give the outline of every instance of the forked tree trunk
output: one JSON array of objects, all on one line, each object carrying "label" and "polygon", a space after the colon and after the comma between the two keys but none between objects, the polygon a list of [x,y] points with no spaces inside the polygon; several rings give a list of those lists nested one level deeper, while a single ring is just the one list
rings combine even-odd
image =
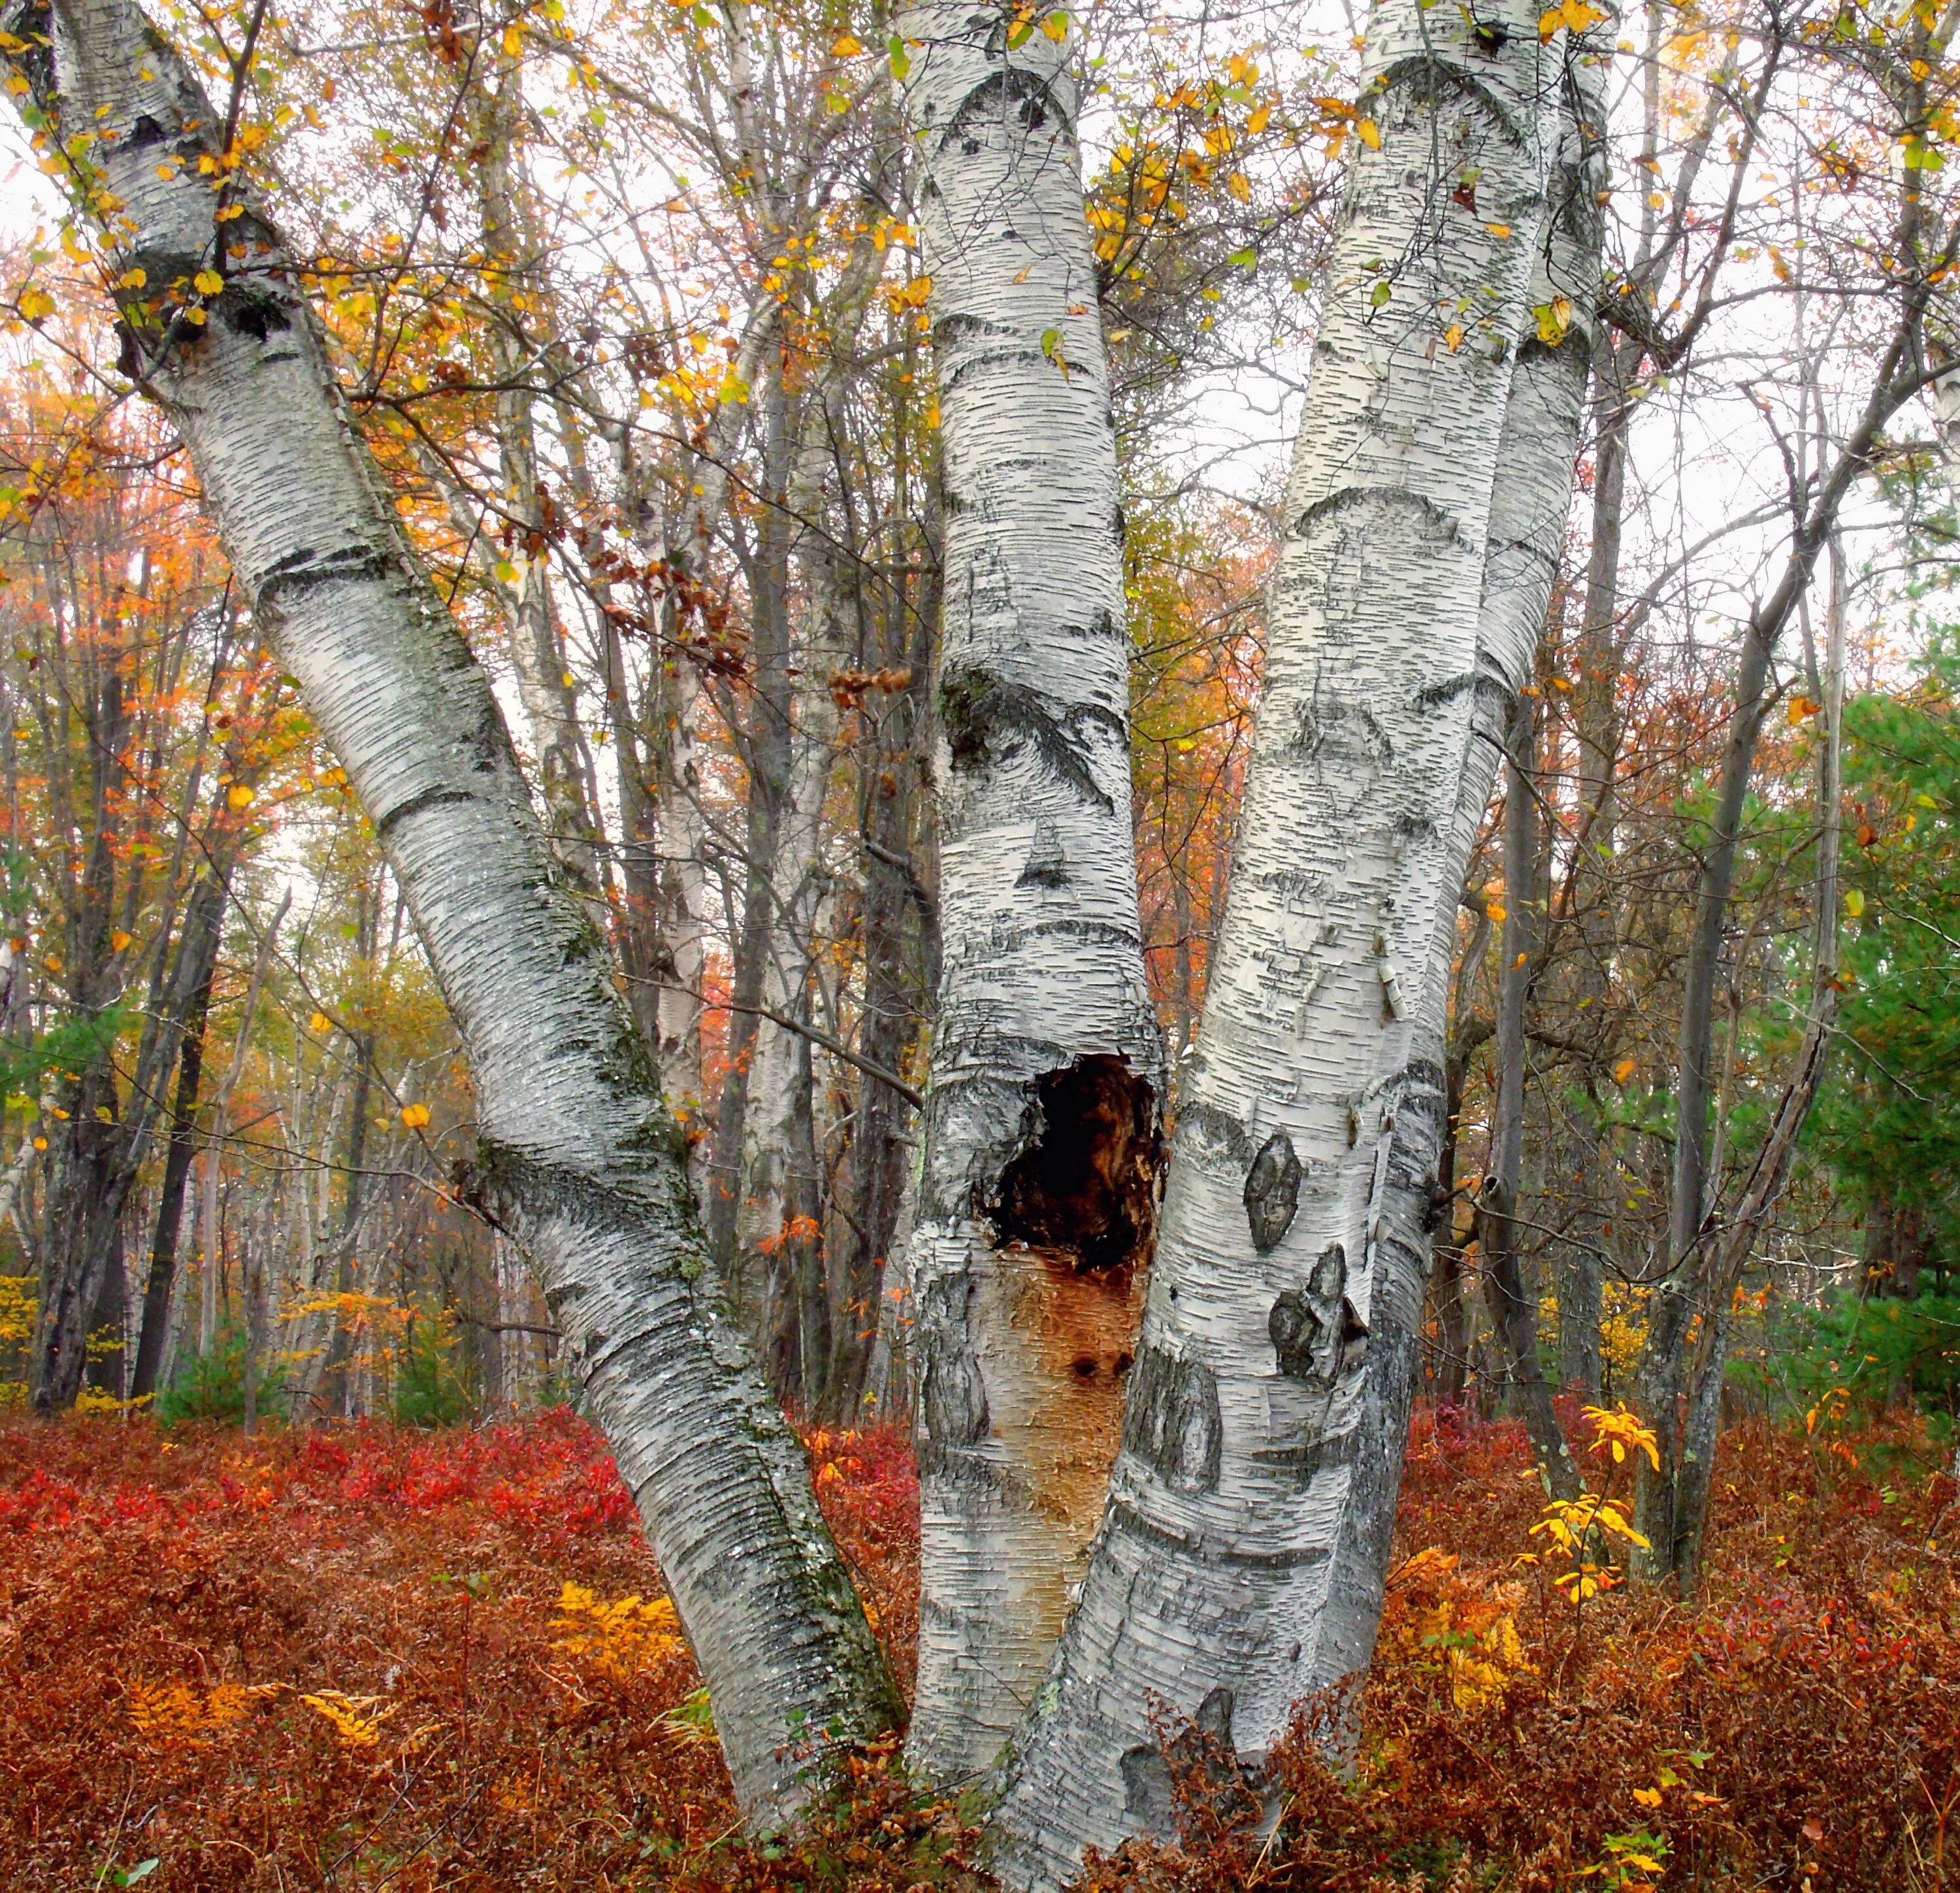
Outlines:
[{"label": "forked tree trunk", "polygon": [[941,972],[909,1265],[923,1541],[918,1684],[909,1754],[937,1781],[953,1783],[987,1767],[1035,1695],[1083,1566],[1115,1447],[1156,1207],[1163,1058],[1143,966],[1131,825],[1122,523],[1108,375],[1077,148],[1074,38],[1060,44],[1000,6],[950,0],[912,9],[901,22],[912,55],[906,82],[940,409],[946,518],[937,773],[940,785]]},{"label": "forked tree trunk", "polygon": [[[1514,681],[1483,654],[1486,564],[1517,338],[1526,332],[1567,40],[1542,48],[1535,11],[1510,5],[1480,24],[1407,0],[1383,0],[1370,23],[1360,109],[1379,140],[1359,138],[1335,244],[1271,606],[1268,668],[1228,900],[1196,1055],[1182,1085],[1176,1150],[1118,1460],[1084,1589],[1033,1713],[1007,1753],[994,1817],[998,1865],[1015,1886],[1057,1885],[1074,1872],[1083,1848],[1172,1824],[1175,1795],[1151,1726],[1154,1706],[1195,1720],[1258,1764],[1305,1694],[1364,1668],[1376,1634],[1411,1388],[1445,1113],[1437,953],[1452,920],[1468,850],[1459,798],[1485,693],[1502,702]],[[1548,484],[1538,460],[1505,465],[1503,483],[1562,518],[1567,463]]]},{"label": "forked tree trunk", "polygon": [[[130,353],[184,437],[237,576],[371,818],[470,1056],[482,1121],[480,1185],[533,1258],[694,1643],[738,1795],[752,1818],[771,1816],[800,1798],[797,1748],[888,1727],[898,1707],[867,1623],[813,1502],[806,1464],[721,1312],[687,1189],[679,1142],[599,938],[555,867],[488,683],[425,575],[346,409],[317,321],[269,224],[254,206],[224,223],[198,161],[219,161],[219,119],[184,64],[128,0],[17,5],[5,17],[44,151],[68,135],[79,196],[104,231],[113,278],[142,269],[148,287],[122,291]],[[227,278],[192,325],[170,306],[207,269]]]}]

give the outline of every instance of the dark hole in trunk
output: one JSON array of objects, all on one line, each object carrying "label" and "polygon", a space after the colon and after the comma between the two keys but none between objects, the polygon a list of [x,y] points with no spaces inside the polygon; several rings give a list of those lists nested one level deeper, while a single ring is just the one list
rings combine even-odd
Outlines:
[{"label": "dark hole in trunk", "polygon": [[1160,1156],[1150,1086],[1119,1056],[1095,1055],[1042,1076],[1039,1081],[1039,1134],[1004,1170],[993,1219],[1001,1240],[1071,1254],[1079,1271],[1119,1269],[1147,1259],[1152,1236]]}]

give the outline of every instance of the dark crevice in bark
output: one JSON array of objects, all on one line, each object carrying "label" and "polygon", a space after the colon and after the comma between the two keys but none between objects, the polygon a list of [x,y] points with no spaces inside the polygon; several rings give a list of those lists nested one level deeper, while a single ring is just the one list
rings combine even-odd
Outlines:
[{"label": "dark crevice in bark", "polygon": [[1041,1076],[1029,1112],[1033,1134],[1001,1174],[997,1201],[988,1211],[1001,1239],[1066,1255],[1078,1273],[1124,1270],[1147,1260],[1153,1229],[1160,1153],[1152,1087],[1122,1056],[1090,1055]]}]

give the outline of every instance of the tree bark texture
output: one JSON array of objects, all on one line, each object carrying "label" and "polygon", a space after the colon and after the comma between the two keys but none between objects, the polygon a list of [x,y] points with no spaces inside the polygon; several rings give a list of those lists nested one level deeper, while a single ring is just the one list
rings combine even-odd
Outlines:
[{"label": "tree bark texture", "polygon": [[936,772],[940,791],[941,971],[909,1265],[921,1493],[922,1587],[918,1697],[908,1752],[935,1780],[955,1782],[986,1767],[1033,1697],[1084,1562],[1115,1446],[1156,1208],[1163,1056],[1143,964],[1131,814],[1127,638],[1115,432],[1077,138],[1076,43],[1025,30],[1011,49],[1007,9],[952,0],[912,9],[902,23],[912,56],[905,81],[940,411],[946,525]]},{"label": "tree bark texture", "polygon": [[[1478,1239],[1492,1288],[1491,1304],[1507,1354],[1511,1386],[1522,1413],[1542,1478],[1554,1497],[1576,1499],[1583,1484],[1560,1424],[1538,1359],[1537,1295],[1526,1283],[1517,1220],[1522,1179],[1527,1007],[1536,937],[1532,912],[1538,878],[1538,814],[1531,781],[1538,733],[1530,701],[1520,697],[1511,725],[1503,835],[1505,915],[1500,936],[1491,1163],[1479,1196]],[[1570,444],[1576,444],[1577,409],[1574,405]]]},{"label": "tree bark texture", "polygon": [[[715,1703],[717,1723],[739,1796],[751,1818],[769,1818],[800,1798],[797,1746],[887,1727],[897,1707],[869,1627],[813,1500],[806,1462],[722,1312],[687,1189],[680,1141],[612,975],[606,947],[556,868],[487,679],[428,580],[347,411],[317,323],[261,208],[221,224],[197,161],[219,158],[220,121],[185,65],[129,0],[16,5],[6,15],[43,153],[65,154],[75,190],[106,238],[113,276],[142,268],[151,288],[121,291],[129,358],[183,433],[237,577],[371,819],[470,1056],[482,1120],[481,1187],[536,1265],[558,1326],[571,1336],[587,1396],[638,1503]],[[224,276],[223,292],[204,297],[191,280],[205,269]],[[172,312],[170,285],[205,320]]]},{"label": "tree bark texture", "polygon": [[[1176,1147],[1116,1470],[1083,1592],[1032,1716],[1002,1763],[995,1818],[999,1866],[1016,1886],[1058,1885],[1075,1870],[1083,1848],[1170,1826],[1173,1796],[1152,1728],[1153,1704],[1208,1726],[1256,1767],[1306,1694],[1365,1668],[1376,1632],[1408,1419],[1446,1113],[1441,978],[1475,819],[1465,784],[1488,702],[1507,707],[1523,667],[1494,645],[1500,597],[1486,569],[1500,555],[1538,560],[1537,514],[1563,521],[1571,449],[1552,476],[1513,453],[1512,372],[1550,237],[1545,215],[1569,45],[1540,45],[1535,14],[1508,8],[1484,23],[1382,0],[1367,32],[1360,109],[1379,138],[1358,140],[1335,243],[1270,610],[1267,673],[1225,915],[1196,1054],[1182,1083]],[[1505,607],[1528,663],[1543,592]],[[1494,498],[1518,488],[1533,524],[1507,523]]]}]

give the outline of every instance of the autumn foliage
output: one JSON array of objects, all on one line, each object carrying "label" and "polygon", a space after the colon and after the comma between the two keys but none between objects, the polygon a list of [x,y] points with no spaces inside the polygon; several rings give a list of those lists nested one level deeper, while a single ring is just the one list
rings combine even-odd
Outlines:
[{"label": "autumn foliage", "polygon": [[[807,1833],[791,1844],[741,1840],[703,1698],[627,1496],[594,1433],[562,1412],[523,1424],[426,1435],[368,1425],[260,1437],[94,1419],[9,1427],[0,1445],[0,1860],[22,1893],[147,1879],[164,1893],[189,1888],[980,1888],[956,1810],[912,1789],[891,1754],[855,1757]],[[1836,1438],[1745,1426],[1729,1435],[1706,1593],[1694,1605],[1613,1586],[1576,1605],[1552,1558],[1520,1564],[1545,1507],[1519,1429],[1423,1413],[1412,1439],[1396,1562],[1352,1776],[1329,1775],[1306,1729],[1277,1766],[1281,1821],[1196,1732],[1165,1726],[1185,1831],[1090,1865],[1090,1888],[1449,1889],[1674,1887],[1936,1888],[1960,1881],[1949,1829],[1960,1790],[1960,1593],[1951,1548],[1960,1513],[1917,1422]],[[889,1430],[810,1436],[819,1491],[853,1559],[877,1627],[903,1667],[916,1631],[916,1487],[902,1435]],[[1308,1704],[1304,1723],[1333,1726],[1342,1704]]]}]

